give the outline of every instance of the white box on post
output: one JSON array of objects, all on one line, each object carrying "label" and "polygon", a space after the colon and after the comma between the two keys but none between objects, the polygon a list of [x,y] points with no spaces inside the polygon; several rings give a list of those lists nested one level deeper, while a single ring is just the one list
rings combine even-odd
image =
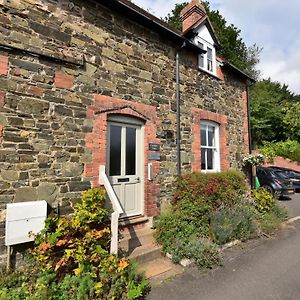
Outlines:
[{"label": "white box on post", "polygon": [[43,200],[44,201],[35,201],[15,203],[7,204],[6,217],[5,243],[7,247],[8,246],[29,242],[35,240],[33,235],[38,233],[44,228],[47,215],[47,202]]}]

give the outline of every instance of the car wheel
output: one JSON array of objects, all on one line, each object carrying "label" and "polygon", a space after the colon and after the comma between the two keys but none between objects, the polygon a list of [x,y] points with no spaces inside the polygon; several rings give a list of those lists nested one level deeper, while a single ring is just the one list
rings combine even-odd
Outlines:
[{"label": "car wheel", "polygon": [[261,187],[264,188],[268,191],[268,192],[272,194],[272,196],[276,196],[275,195],[273,188],[269,186],[265,185]]}]

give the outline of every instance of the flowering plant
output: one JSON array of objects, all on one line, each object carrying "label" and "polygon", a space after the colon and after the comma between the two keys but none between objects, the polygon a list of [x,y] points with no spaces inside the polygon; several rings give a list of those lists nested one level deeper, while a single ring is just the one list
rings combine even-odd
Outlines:
[{"label": "flowering plant", "polygon": [[264,155],[260,154],[249,154],[249,155],[244,157],[242,161],[242,163],[244,166],[247,165],[260,165],[264,163]]}]

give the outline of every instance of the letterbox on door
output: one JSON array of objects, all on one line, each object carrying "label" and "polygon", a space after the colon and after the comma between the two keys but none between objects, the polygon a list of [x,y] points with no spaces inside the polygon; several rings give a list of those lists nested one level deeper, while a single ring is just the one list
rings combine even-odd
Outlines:
[{"label": "letterbox on door", "polygon": [[6,246],[29,242],[35,240],[33,235],[38,233],[44,228],[47,215],[47,202],[43,200],[44,201],[34,201],[17,203],[7,204],[6,217],[6,227],[5,242]]}]

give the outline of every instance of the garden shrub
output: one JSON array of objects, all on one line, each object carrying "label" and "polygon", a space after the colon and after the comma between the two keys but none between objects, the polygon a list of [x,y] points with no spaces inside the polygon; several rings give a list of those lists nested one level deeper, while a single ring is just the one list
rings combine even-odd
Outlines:
[{"label": "garden shrub", "polygon": [[185,258],[192,259],[200,267],[209,267],[220,263],[220,254],[218,250],[218,246],[236,239],[244,241],[256,236],[261,231],[268,232],[277,228],[286,217],[285,211],[277,204],[275,199],[264,189],[255,190],[251,196],[247,187],[245,177],[241,172],[235,171],[225,171],[227,172],[205,174],[201,173],[186,174],[177,181],[177,187],[172,204],[171,210],[168,213],[162,214],[156,228],[156,232],[155,236],[157,240],[162,246],[164,252],[171,254],[174,261],[178,262]]},{"label": "garden shrub", "polygon": [[269,161],[273,161],[276,155],[277,156],[281,156],[283,157],[297,162],[300,163],[300,143],[297,141],[292,141],[291,140],[287,141],[274,143],[268,143],[263,146],[260,150],[261,153],[266,156]]},{"label": "garden shrub", "polygon": [[252,191],[252,197],[254,201],[254,205],[256,209],[259,213],[263,213],[267,212],[273,207],[276,205],[276,200],[273,196],[269,191],[262,187],[263,188],[256,189]]},{"label": "garden shrub", "polygon": [[188,212],[186,215],[184,210],[183,210],[170,213],[162,214],[160,220],[159,224],[157,226],[155,236],[157,240],[163,247],[163,252],[171,254],[176,247],[178,239],[188,239],[191,235],[202,237],[202,236],[207,237],[209,233],[208,215],[201,219],[192,221],[188,219]]},{"label": "garden shrub", "polygon": [[80,299],[139,299],[147,289],[147,282],[136,273],[136,268],[124,257],[120,258],[109,253],[110,241],[110,232],[108,220],[109,212],[104,208],[105,200],[105,193],[103,189],[92,189],[84,194],[80,203],[76,204],[74,213],[71,218],[63,218],[51,217],[47,219],[45,229],[36,239],[36,246],[30,253],[30,267],[19,274],[19,281],[14,280],[14,286],[0,280],[0,299],[45,299],[49,300]]},{"label": "garden shrub", "polygon": [[288,214],[286,209],[281,206],[276,200],[270,192],[263,188],[251,191],[252,197],[255,208],[257,212],[257,220],[261,231],[265,233],[270,233],[279,228],[283,221],[287,220]]},{"label": "garden shrub", "polygon": [[287,220],[288,216],[287,211],[281,206],[277,204],[273,207],[267,212],[258,216],[259,223],[261,231],[268,234],[273,232],[278,229],[285,220]]},{"label": "garden shrub", "polygon": [[188,238],[176,238],[176,246],[172,253],[172,257],[173,261],[177,263],[184,259],[192,259],[199,268],[210,268],[216,265],[220,265],[222,259],[220,251],[217,245],[213,243],[210,239],[196,236],[191,236]]},{"label": "garden shrub", "polygon": [[195,173],[183,175],[177,182],[177,190],[175,194],[173,204],[176,205],[180,205],[180,201],[187,200],[193,203],[203,203],[203,198],[206,204],[212,206],[213,210],[222,206],[231,207],[238,203],[242,195],[246,192],[247,188],[245,177],[242,172],[231,170],[226,172],[204,174],[206,173]]},{"label": "garden shrub", "polygon": [[231,208],[224,207],[219,210],[214,212],[211,216],[211,232],[213,240],[217,243],[221,245],[233,240],[238,239],[243,241],[256,236],[257,228],[255,220],[256,218],[254,209],[248,204],[244,204]]},{"label": "garden shrub", "polygon": [[213,212],[217,210],[225,207],[229,208],[234,207],[241,202],[242,196],[247,189],[245,178],[241,172],[233,171],[227,171],[225,172],[209,174],[197,173],[187,174],[181,177],[177,182],[177,189],[173,199],[171,212],[162,215],[156,229],[156,239],[163,247],[163,251],[172,255],[173,260],[177,262],[184,258],[190,258],[194,260],[198,266],[209,267],[220,262],[220,255],[216,251],[217,247],[210,239],[210,218]]}]

